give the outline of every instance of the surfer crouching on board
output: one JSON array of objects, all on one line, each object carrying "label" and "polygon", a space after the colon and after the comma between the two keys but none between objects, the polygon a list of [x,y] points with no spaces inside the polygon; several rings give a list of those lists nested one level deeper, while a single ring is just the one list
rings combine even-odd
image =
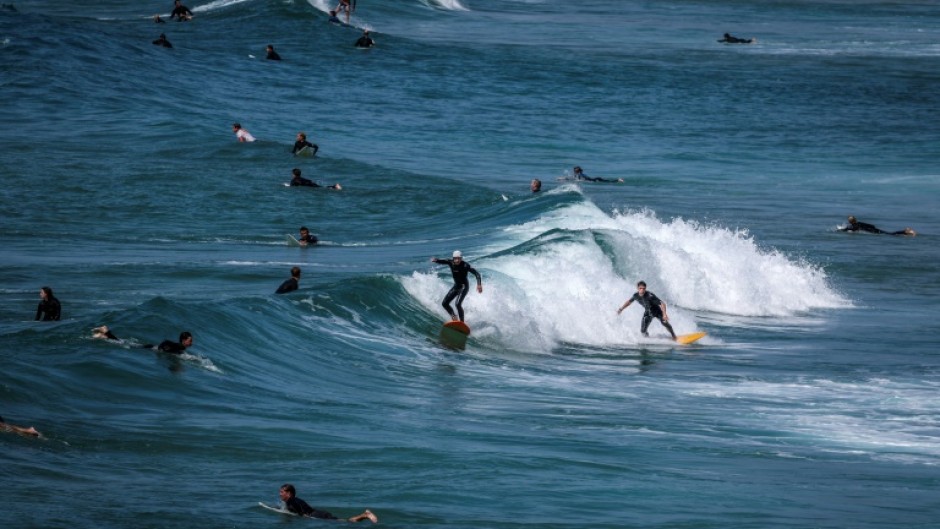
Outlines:
[{"label": "surfer crouching on board", "polygon": [[[462,254],[459,250],[453,252],[452,259],[438,259],[432,256],[431,261],[437,264],[445,264],[450,267],[454,281],[454,285],[447,294],[443,300],[442,305],[448,313],[453,321],[464,321],[464,312],[462,307],[462,303],[469,290],[468,274],[472,273],[476,278],[478,294],[483,292],[481,275],[468,263],[463,260]],[[459,317],[455,315],[453,310],[449,304],[456,298],[456,306]]]},{"label": "surfer crouching on board", "polygon": [[[279,490],[279,495],[286,509],[290,512],[301,516],[320,519],[333,520],[339,520],[332,513],[315,509],[301,499],[296,496],[295,487],[291,484],[284,484]],[[370,510],[366,509],[363,513],[351,517],[344,520],[351,522],[359,522],[367,519],[374,523],[378,523],[378,518]]]},{"label": "surfer crouching on board", "polygon": [[677,340],[671,324],[668,323],[668,316],[666,313],[666,304],[651,292],[646,290],[647,284],[643,281],[637,282],[637,292],[618,309],[618,315],[634,301],[636,301],[644,307],[645,311],[642,319],[641,328],[641,332],[644,337],[648,337],[648,328],[653,318],[657,318],[661,323],[670,333],[673,340]]}]

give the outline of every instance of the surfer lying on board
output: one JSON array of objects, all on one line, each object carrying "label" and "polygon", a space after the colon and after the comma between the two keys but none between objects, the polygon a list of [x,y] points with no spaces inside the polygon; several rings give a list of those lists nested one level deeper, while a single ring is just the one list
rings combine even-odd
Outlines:
[{"label": "surfer lying on board", "polygon": [[621,178],[617,179],[606,179],[598,177],[593,178],[588,176],[584,174],[582,168],[578,166],[573,167],[574,179],[580,181],[605,182],[621,182],[625,181]]},{"label": "surfer lying on board", "polygon": [[871,224],[860,222],[853,216],[848,216],[848,226],[838,228],[839,231],[854,232],[863,231],[878,234],[903,235],[912,236],[916,236],[916,232],[912,228],[907,227],[903,230],[892,232],[888,232],[880,229]]},{"label": "surfer lying on board", "polygon": [[111,331],[107,325],[102,325],[104,326],[97,327],[92,330],[92,337],[95,339],[105,339],[109,340],[120,341],[120,339],[115,335]]},{"label": "surfer lying on board", "polygon": [[[296,496],[295,487],[291,484],[284,484],[279,490],[279,496],[287,510],[300,516],[320,519],[333,520],[340,520],[330,512],[318,510],[312,507],[303,500]],[[378,523],[378,518],[370,510],[366,509],[363,513],[345,519],[345,521],[354,522],[359,522],[367,519],[374,523]]]},{"label": "surfer lying on board", "polygon": [[297,290],[299,287],[299,282],[301,275],[301,270],[298,266],[291,267],[291,277],[283,282],[278,288],[275,293],[280,294],[288,293]]},{"label": "surfer lying on board", "polygon": [[[472,273],[476,278],[478,294],[483,292],[481,275],[468,263],[462,260],[462,254],[459,250],[453,252],[453,259],[438,259],[432,256],[431,261],[437,264],[445,264],[450,267],[454,281],[454,285],[447,294],[443,300],[442,305],[448,313],[453,321],[464,321],[464,312],[462,307],[462,303],[469,290],[468,274]],[[453,310],[449,304],[456,298],[456,306],[459,317],[455,315]]]},{"label": "surfer lying on board", "polygon": [[232,129],[236,136],[239,142],[253,142],[257,140],[253,137],[248,130],[241,127],[240,123],[235,123],[232,125]]},{"label": "surfer lying on board", "polygon": [[641,328],[641,332],[644,337],[648,337],[648,327],[653,318],[657,318],[661,323],[670,333],[673,340],[677,340],[671,324],[668,323],[668,316],[666,313],[666,304],[652,293],[646,290],[646,283],[640,280],[637,284],[637,292],[618,309],[618,315],[634,301],[636,301],[644,307],[645,311],[642,319]]},{"label": "surfer lying on board", "polygon": [[174,342],[170,340],[165,340],[155,347],[153,344],[146,344],[140,347],[142,348],[149,349],[155,349],[156,351],[180,355],[184,353],[186,349],[192,346],[193,342],[193,337],[191,333],[185,331],[180,333],[179,338],[179,342]]},{"label": "surfer lying on board", "polygon": [[718,40],[719,43],[729,43],[748,44],[752,43],[754,39],[745,39],[732,36],[728,33],[724,33],[723,39]]},{"label": "surfer lying on board", "polygon": [[330,189],[339,190],[343,188],[337,183],[327,186],[322,186],[308,179],[301,177],[301,170],[295,167],[292,171],[293,177],[290,183],[290,186],[323,187]]},{"label": "surfer lying on board", "polygon": [[318,145],[310,143],[307,139],[305,132],[298,132],[294,146],[292,150],[292,154],[296,156],[298,152],[305,148],[311,148],[313,151],[312,156],[316,156],[318,149]]},{"label": "surfer lying on board", "polygon": [[21,435],[25,436],[40,437],[40,433],[32,426],[27,428],[18,426],[5,422],[2,416],[0,416],[0,430],[12,432]]}]

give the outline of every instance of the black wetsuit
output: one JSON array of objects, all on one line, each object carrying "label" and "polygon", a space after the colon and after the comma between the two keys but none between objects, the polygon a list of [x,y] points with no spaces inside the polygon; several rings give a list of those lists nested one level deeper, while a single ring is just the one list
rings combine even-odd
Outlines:
[{"label": "black wetsuit", "polygon": [[580,180],[596,182],[617,182],[617,179],[606,179],[599,177],[592,177],[594,178],[588,176],[583,173],[575,173],[575,180]]},{"label": "black wetsuit", "polygon": [[371,48],[374,44],[374,40],[367,36],[361,36],[355,43],[355,47],[362,48]]},{"label": "black wetsuit", "polygon": [[61,304],[57,298],[50,296],[50,297],[39,302],[36,314],[35,321],[59,321],[61,316]]},{"label": "black wetsuit", "polygon": [[296,141],[292,150],[292,154],[297,154],[298,152],[306,147],[309,147],[313,149],[313,155],[315,156],[318,150],[318,146],[309,142],[309,141],[304,140],[302,141]]},{"label": "black wetsuit", "polygon": [[744,39],[731,36],[726,34],[723,39],[718,40],[718,42],[723,43],[730,43],[749,44],[753,42],[753,39]]},{"label": "black wetsuit", "polygon": [[186,346],[180,343],[169,340],[165,340],[157,346],[158,351],[174,354],[180,355],[186,351]]},{"label": "black wetsuit", "polygon": [[161,35],[161,37],[157,39],[152,42],[154,45],[158,45],[162,46],[166,48],[171,48],[173,47],[171,43],[167,40],[165,36]]},{"label": "black wetsuit", "polygon": [[298,240],[300,242],[305,242],[309,245],[314,245],[318,243],[318,238],[311,234],[309,234],[305,237],[299,237]]},{"label": "black wetsuit", "polygon": [[278,288],[275,293],[280,294],[288,293],[297,290],[299,287],[299,279],[292,277],[283,282]]},{"label": "black wetsuit", "polygon": [[454,318],[454,311],[449,304],[456,298],[456,305],[459,321],[464,321],[464,312],[462,307],[462,303],[470,288],[468,278],[468,274],[472,273],[476,278],[478,285],[481,284],[481,275],[468,263],[462,260],[460,264],[455,264],[452,259],[434,259],[434,263],[441,264],[445,264],[450,267],[454,281],[454,285],[447,294],[443,300],[442,305],[451,317]]},{"label": "black wetsuit", "polygon": [[176,18],[180,21],[186,20],[185,16],[191,17],[193,16],[192,12],[187,7],[183,5],[179,5],[174,8],[170,15],[170,19]]},{"label": "black wetsuit", "polygon": [[631,301],[635,301],[644,307],[645,311],[642,319],[641,328],[641,332],[644,336],[648,336],[648,328],[653,318],[658,319],[661,323],[670,333],[675,340],[676,336],[671,325],[663,319],[664,315],[661,308],[662,301],[652,293],[647,291],[641,296],[638,291],[631,297]]},{"label": "black wetsuit", "polygon": [[862,222],[856,222],[848,224],[850,225],[844,228],[839,228],[840,231],[853,232],[863,231],[878,234],[900,235],[904,235],[908,234],[905,230],[901,230],[893,232],[889,232],[882,230],[871,224]]},{"label": "black wetsuit", "polygon": [[298,186],[319,187],[323,187],[311,180],[298,176],[296,176],[291,179],[290,186]]},{"label": "black wetsuit", "polygon": [[295,496],[284,502],[286,509],[290,512],[303,516],[321,519],[326,519],[333,520],[338,519],[332,513],[318,510],[312,507],[304,501]]},{"label": "black wetsuit", "polygon": [[106,339],[112,340],[119,341],[119,338],[109,330],[104,333],[103,334]]},{"label": "black wetsuit", "polygon": [[279,61],[282,59],[281,58],[277,52],[273,50],[267,52],[266,57],[267,60],[274,60]]}]

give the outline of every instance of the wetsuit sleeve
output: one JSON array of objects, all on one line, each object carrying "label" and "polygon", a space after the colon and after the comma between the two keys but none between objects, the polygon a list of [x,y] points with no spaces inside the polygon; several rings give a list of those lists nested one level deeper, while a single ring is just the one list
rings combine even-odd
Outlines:
[{"label": "wetsuit sleeve", "polygon": [[436,263],[437,264],[452,265],[453,261],[449,259],[437,259],[435,258],[432,262]]},{"label": "wetsuit sleeve", "polygon": [[164,352],[175,354],[182,354],[186,348],[182,344],[170,341],[171,340],[165,340],[158,346],[158,350]]},{"label": "wetsuit sleeve", "polygon": [[476,269],[471,266],[469,266],[469,270],[468,271],[474,275],[479,286],[482,283],[482,279],[481,275]]},{"label": "wetsuit sleeve", "polygon": [[36,315],[35,317],[35,321],[40,321],[43,311],[43,304],[44,303],[40,302],[37,307]]}]

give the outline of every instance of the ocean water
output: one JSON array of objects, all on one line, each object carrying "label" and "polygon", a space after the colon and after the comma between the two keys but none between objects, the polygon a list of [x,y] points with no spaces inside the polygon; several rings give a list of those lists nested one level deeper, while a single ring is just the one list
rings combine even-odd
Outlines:
[{"label": "ocean water", "polygon": [[[360,0],[350,28],[328,25],[326,0],[192,0],[193,22],[154,24],[154,13],[168,14],[172,2],[70,2],[31,0],[0,8],[0,352],[6,373],[0,386],[0,416],[43,433],[41,440],[0,434],[0,526],[14,528],[251,528],[313,523],[261,510],[288,481],[308,503],[346,517],[370,508],[386,527],[467,528],[940,528],[940,258],[940,9],[934,1],[584,0]],[[473,334],[462,352],[437,343],[449,275],[428,261],[457,249],[483,274],[484,293],[471,292],[464,305]],[[695,346],[674,346],[656,321],[648,339],[639,334],[641,308],[615,313],[641,279],[664,301],[678,333],[709,332]],[[917,238],[838,233],[849,214],[892,231],[912,226]],[[62,322],[33,322],[39,287],[49,285],[63,304]],[[176,337],[183,329],[194,333],[195,345],[179,359],[135,347]],[[321,183],[342,183],[340,192],[284,187],[294,166]],[[578,184],[560,179],[575,165],[623,184]],[[289,248],[284,239],[305,224],[324,242],[316,248]],[[298,130],[321,148],[317,158],[292,158],[289,149]],[[272,293],[295,265],[303,269],[300,291],[279,297]],[[92,327],[108,323],[123,343],[90,339]],[[230,131],[238,121],[260,141],[239,145]],[[758,40],[746,47],[717,44],[723,32]],[[374,50],[351,47],[363,28],[373,31]],[[274,44],[284,61],[264,61],[265,45]],[[528,192],[532,177],[545,182],[541,194]],[[162,31],[173,49],[150,44]]]}]

